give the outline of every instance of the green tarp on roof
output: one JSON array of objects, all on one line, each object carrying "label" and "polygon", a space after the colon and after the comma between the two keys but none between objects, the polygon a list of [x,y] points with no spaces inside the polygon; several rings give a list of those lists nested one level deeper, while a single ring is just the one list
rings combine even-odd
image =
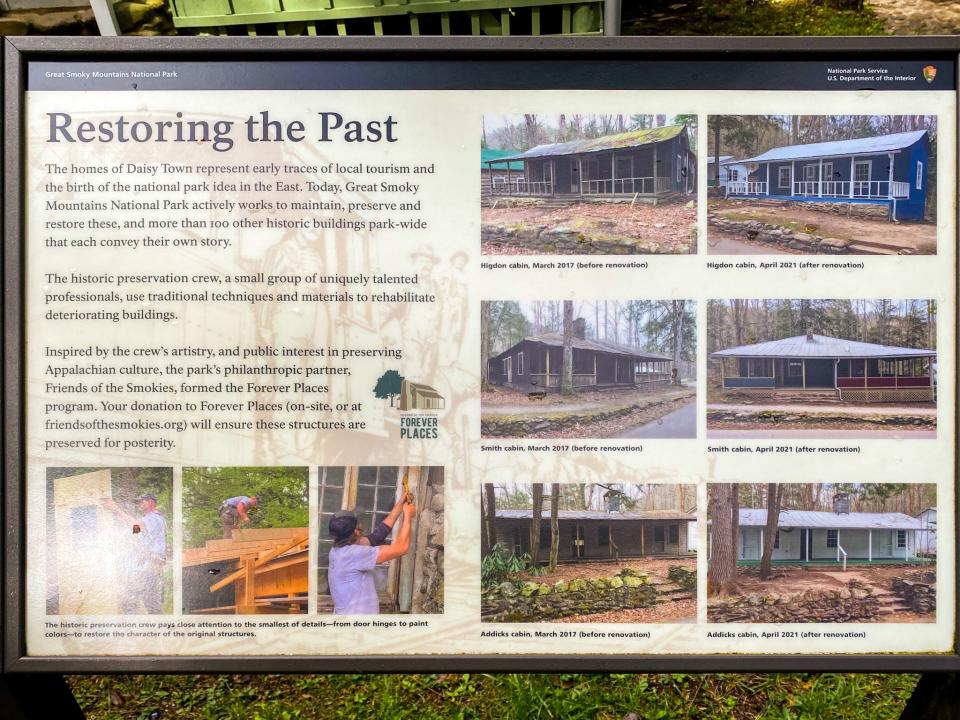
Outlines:
[{"label": "green tarp on roof", "polygon": [[[517,156],[517,150],[499,150],[487,148],[481,148],[481,167],[486,169],[488,161],[499,160],[505,158]],[[509,163],[509,170],[523,171],[523,163],[519,161]],[[498,170],[505,170],[507,165],[497,165]]]}]

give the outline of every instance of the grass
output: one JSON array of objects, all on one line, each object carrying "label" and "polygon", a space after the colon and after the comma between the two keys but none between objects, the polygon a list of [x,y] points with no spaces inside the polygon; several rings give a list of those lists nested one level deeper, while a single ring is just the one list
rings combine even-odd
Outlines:
[{"label": "grass", "polygon": [[446,674],[442,675],[300,675],[224,676],[184,675],[68,676],[68,681],[82,709],[91,720],[171,720],[181,718],[212,720],[289,720],[329,718],[385,720],[462,720],[490,718],[501,720],[620,720],[632,714],[645,720],[681,718],[745,720],[813,720],[817,718],[843,718],[847,720],[881,720],[897,718],[917,681],[918,675],[834,674],[603,675],[595,674]]},{"label": "grass", "polygon": [[869,7],[859,10],[840,10],[815,0],[643,0],[627,0],[623,6],[622,34],[627,35],[794,35],[821,36],[852,35],[885,35],[884,24]]}]

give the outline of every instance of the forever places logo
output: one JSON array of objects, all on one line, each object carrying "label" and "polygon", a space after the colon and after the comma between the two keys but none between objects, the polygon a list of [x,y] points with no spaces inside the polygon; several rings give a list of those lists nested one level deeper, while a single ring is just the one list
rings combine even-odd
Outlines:
[{"label": "forever places logo", "polygon": [[374,396],[382,400],[389,400],[391,408],[396,407],[401,412],[400,421],[400,439],[436,439],[438,435],[438,418],[436,414],[427,414],[422,411],[434,411],[443,409],[446,401],[435,389],[427,385],[411,381],[400,375],[398,371],[391,369],[379,377],[373,390]]}]

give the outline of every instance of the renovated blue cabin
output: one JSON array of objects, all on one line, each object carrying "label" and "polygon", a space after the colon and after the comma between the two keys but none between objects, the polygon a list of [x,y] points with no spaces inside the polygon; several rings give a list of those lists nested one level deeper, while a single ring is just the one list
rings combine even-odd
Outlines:
[{"label": "renovated blue cabin", "polygon": [[749,175],[744,180],[727,182],[726,196],[808,202],[822,201],[887,205],[889,220],[923,220],[926,199],[929,158],[929,138],[926,130],[879,136],[774,148],[754,157],[738,161],[749,169]]}]

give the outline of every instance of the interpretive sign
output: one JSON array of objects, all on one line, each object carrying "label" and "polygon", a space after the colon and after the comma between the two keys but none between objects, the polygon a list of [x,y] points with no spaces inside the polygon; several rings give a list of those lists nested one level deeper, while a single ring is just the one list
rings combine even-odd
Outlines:
[{"label": "interpretive sign", "polygon": [[497,42],[195,42],[23,40],[6,41],[5,218],[6,670],[233,669],[351,669],[956,668],[956,375],[957,139],[956,41],[784,41],[783,46],[709,40]]}]

